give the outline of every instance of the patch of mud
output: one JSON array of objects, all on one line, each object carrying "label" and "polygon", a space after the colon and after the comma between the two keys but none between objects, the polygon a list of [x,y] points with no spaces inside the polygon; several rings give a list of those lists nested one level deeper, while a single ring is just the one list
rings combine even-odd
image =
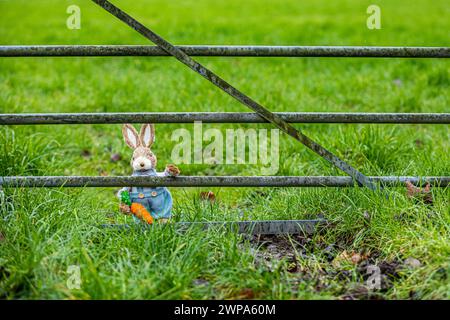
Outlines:
[{"label": "patch of mud", "polygon": [[383,296],[380,294],[371,290],[366,286],[358,284],[352,287],[348,290],[348,292],[341,296],[342,301],[343,300],[383,300]]},{"label": "patch of mud", "polygon": [[311,239],[298,235],[291,235],[291,237],[275,235],[258,235],[250,239],[251,249],[250,249],[254,255],[256,264],[266,266],[272,271],[273,271],[277,268],[280,261],[285,260],[287,263],[286,272],[294,273],[299,271],[298,257],[307,258],[305,246],[311,241]]},{"label": "patch of mud", "polygon": [[[286,236],[266,235],[248,237],[251,252],[254,256],[256,266],[266,268],[271,271],[285,271],[292,276],[286,277],[293,291],[298,290],[300,284],[306,282],[318,292],[331,287],[341,291],[340,296],[344,300],[375,299],[383,299],[383,294],[393,287],[393,282],[402,277],[402,272],[412,260],[393,260],[389,261],[383,260],[378,252],[364,252],[346,251],[344,244],[313,243],[310,238],[297,235]],[[314,267],[313,269],[308,269],[308,259]],[[341,289],[335,288],[338,282]],[[374,276],[378,277],[374,283]],[[376,268],[376,274],[373,273]]]}]

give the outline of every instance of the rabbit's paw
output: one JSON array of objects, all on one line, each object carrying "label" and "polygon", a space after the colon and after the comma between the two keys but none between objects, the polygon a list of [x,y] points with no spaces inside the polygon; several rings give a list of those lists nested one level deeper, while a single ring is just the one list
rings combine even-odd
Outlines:
[{"label": "rabbit's paw", "polygon": [[169,164],[168,166],[167,164],[166,171],[169,175],[174,177],[179,175],[180,173],[180,171],[178,167],[172,164]]},{"label": "rabbit's paw", "polygon": [[129,206],[125,204],[121,203],[119,206],[119,210],[123,213],[129,215],[131,212],[130,206]]}]

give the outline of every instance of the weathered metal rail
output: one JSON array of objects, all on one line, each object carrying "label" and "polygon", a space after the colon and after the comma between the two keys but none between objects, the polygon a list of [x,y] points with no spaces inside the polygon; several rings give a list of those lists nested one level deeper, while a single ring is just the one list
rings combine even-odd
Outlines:
[{"label": "weathered metal rail", "polygon": [[[108,124],[131,123],[190,123],[198,121],[205,123],[267,123],[268,121],[255,113],[225,112],[143,112],[139,113],[43,113],[29,114],[25,113],[15,114],[0,114],[0,125],[23,125],[46,124]],[[281,113],[274,113],[284,120],[290,123],[367,123],[390,124],[450,124],[450,113],[356,113],[304,112],[279,112]]]},{"label": "weathered metal rail", "polygon": [[[175,187],[353,187],[360,186],[355,180],[348,176],[179,176],[175,178],[171,177],[120,176],[13,176],[9,177],[0,177],[0,186],[7,187],[122,187],[126,186],[147,187],[156,187],[160,186]],[[395,187],[402,186],[408,181],[415,185],[424,185],[427,183],[434,187],[447,187],[450,182],[450,176],[413,177],[407,176],[375,176],[369,178],[376,184],[382,185],[384,187]]]},{"label": "weathered metal rail", "polygon": [[[175,46],[190,56],[203,56],[242,57],[344,57],[403,58],[450,58],[450,47],[406,47],[354,46],[249,46],[193,45]],[[171,56],[166,52],[157,46],[139,45],[28,45],[26,46],[0,46],[0,57],[68,57],[99,56]]]},{"label": "weathered metal rail", "polygon": [[164,228],[169,228],[173,227],[176,231],[185,232],[191,228],[212,229],[222,229],[233,232],[257,235],[280,234],[312,234],[318,225],[322,224],[326,224],[326,220],[322,219],[315,219],[313,220],[264,220],[242,221],[229,221],[207,222],[177,222],[173,224],[156,224],[152,225],[134,224],[104,224],[100,226],[103,228],[108,228],[122,230],[129,230],[135,228],[141,229]]}]

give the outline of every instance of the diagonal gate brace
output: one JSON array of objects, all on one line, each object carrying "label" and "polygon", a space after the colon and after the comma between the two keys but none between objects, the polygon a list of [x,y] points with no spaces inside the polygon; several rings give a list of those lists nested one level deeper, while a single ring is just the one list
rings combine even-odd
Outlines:
[{"label": "diagonal gate brace", "polygon": [[182,50],[176,47],[140,23],[135,19],[123,11],[106,0],[91,0],[113,15],[131,27],[172,56],[230,95],[234,98],[254,111],[262,117],[273,124],[281,130],[294,138],[332,164],[349,175],[361,185],[365,186],[372,190],[377,190],[378,187],[366,176],[331,152],[305,135],[283,119],[278,115],[273,113],[263,106],[237,89],[217,75],[192,58]]}]

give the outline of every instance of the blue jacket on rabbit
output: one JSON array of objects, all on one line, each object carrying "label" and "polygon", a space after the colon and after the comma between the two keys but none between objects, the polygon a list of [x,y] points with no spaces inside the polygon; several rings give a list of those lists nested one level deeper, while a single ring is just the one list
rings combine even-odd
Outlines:
[{"label": "blue jacket on rabbit", "polygon": [[[146,208],[154,219],[167,219],[171,218],[171,211],[173,202],[172,197],[169,191],[166,187],[133,187],[129,188],[124,188],[119,191],[119,198],[122,191],[130,191],[130,198],[132,203],[140,203]],[[163,176],[168,174],[165,172],[161,174],[157,173],[153,168],[145,171],[134,171],[132,176]],[[134,220],[137,222],[141,222],[139,219],[133,216]]]}]

